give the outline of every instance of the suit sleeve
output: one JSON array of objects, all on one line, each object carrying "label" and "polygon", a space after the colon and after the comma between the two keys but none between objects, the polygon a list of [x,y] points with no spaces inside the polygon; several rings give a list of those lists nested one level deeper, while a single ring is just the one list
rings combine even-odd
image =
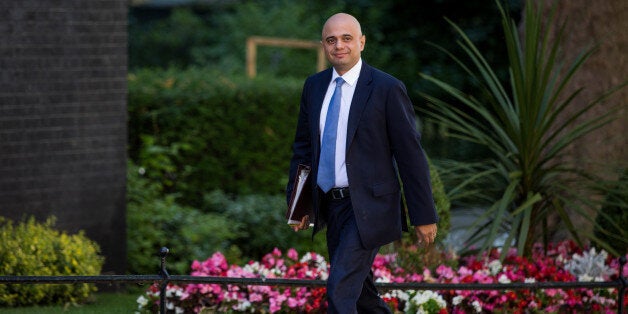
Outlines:
[{"label": "suit sleeve", "polygon": [[396,162],[402,183],[411,224],[415,226],[420,225],[432,224],[438,222],[431,186],[431,181],[427,159],[420,143],[420,135],[416,128],[415,113],[405,87],[402,82],[397,80],[390,90],[388,96],[386,109],[388,133],[392,152]]},{"label": "suit sleeve", "polygon": [[302,92],[296,130],[295,137],[292,147],[292,156],[290,161],[289,178],[286,190],[286,203],[289,203],[290,196],[292,192],[295,177],[298,164],[311,165],[312,161],[311,154],[311,141],[309,121],[309,106],[307,102],[307,95],[309,83],[309,79],[305,81]]}]

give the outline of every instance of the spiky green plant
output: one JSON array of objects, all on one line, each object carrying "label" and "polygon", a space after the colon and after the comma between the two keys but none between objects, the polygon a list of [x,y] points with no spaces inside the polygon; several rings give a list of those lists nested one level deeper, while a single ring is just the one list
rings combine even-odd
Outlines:
[{"label": "spiky green plant", "polygon": [[576,213],[593,222],[588,213],[595,205],[588,202],[577,201],[582,192],[576,184],[590,177],[586,172],[565,162],[566,148],[576,140],[606,124],[613,118],[611,110],[604,114],[591,117],[586,116],[594,107],[620,87],[608,91],[571,114],[567,110],[581,91],[567,92],[566,86],[596,48],[585,49],[571,64],[564,64],[559,48],[564,32],[564,23],[551,41],[551,26],[555,20],[555,6],[544,21],[542,10],[528,1],[525,10],[525,25],[521,41],[517,27],[500,2],[495,0],[500,11],[509,61],[509,77],[506,84],[502,83],[489,63],[464,32],[453,22],[449,21],[460,37],[459,45],[470,62],[466,62],[444,49],[437,47],[450,56],[469,75],[477,81],[480,92],[474,97],[439,79],[425,74],[420,76],[435,84],[454,100],[462,104],[462,110],[437,97],[423,95],[430,105],[429,117],[448,128],[453,136],[485,146],[494,156],[474,179],[490,177],[490,182],[499,182],[500,193],[492,200],[492,204],[474,226],[478,231],[468,240],[482,243],[479,249],[484,250],[492,245],[500,234],[507,233],[503,254],[515,243],[520,254],[529,255],[533,244],[541,233],[546,244],[550,234],[549,218],[555,214],[579,244],[592,234],[584,234],[575,225],[571,215]]}]

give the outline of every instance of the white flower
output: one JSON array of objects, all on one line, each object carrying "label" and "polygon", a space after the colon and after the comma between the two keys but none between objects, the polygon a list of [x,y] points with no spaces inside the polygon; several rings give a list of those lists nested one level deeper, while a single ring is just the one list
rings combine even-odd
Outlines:
[{"label": "white flower", "polygon": [[409,294],[404,291],[400,290],[395,290],[396,297],[400,300],[406,301],[409,300],[410,296]]},{"label": "white flower", "polygon": [[526,283],[534,283],[536,282],[535,278],[525,278],[524,281]]},{"label": "white flower", "polygon": [[148,304],[148,299],[147,299],[143,296],[139,296],[136,301],[138,304],[140,309],[144,307]]},{"label": "white flower", "polygon": [[430,290],[423,291],[417,291],[415,295],[411,297],[405,306],[404,311],[409,313],[413,307],[417,307],[417,313],[424,313],[422,306],[431,300],[435,301],[441,309],[446,307],[446,303],[442,296],[435,292]]},{"label": "white flower", "polygon": [[557,259],[556,257],[557,262],[562,263],[563,263],[564,259],[562,255],[558,255]]},{"label": "white flower", "polygon": [[479,302],[480,301],[474,300],[476,301],[473,301],[471,305],[472,305],[477,313],[481,313],[482,312],[482,308]]},{"label": "white flower", "polygon": [[588,251],[583,252],[583,255],[575,254],[573,255],[572,260],[566,262],[564,268],[577,277],[579,281],[589,281],[602,279],[615,273],[615,271],[605,264],[608,254],[603,250],[598,254],[594,248],[592,248]]},{"label": "white flower", "polygon": [[375,282],[380,283],[389,283],[391,282],[390,278],[386,277],[380,277],[376,279]]},{"label": "white flower", "polygon": [[452,300],[452,304],[455,306],[459,305],[462,301],[463,301],[464,297],[460,295],[455,296]]},{"label": "white flower", "polygon": [[407,293],[405,291],[401,290],[394,290],[387,292],[382,296],[385,298],[391,299],[392,298],[396,298],[402,301],[406,301],[410,298],[409,293],[414,293],[414,290],[408,290]]},{"label": "white flower", "polygon": [[182,293],[181,289],[177,287],[173,288],[174,287],[168,287],[166,291],[166,296],[167,298],[171,298],[174,296],[180,296]]},{"label": "white flower", "polygon": [[[308,253],[308,254],[303,255],[300,261],[302,263],[310,263],[308,262],[313,261],[316,266],[316,270],[319,274],[322,280],[326,280],[328,277],[328,267],[326,262],[323,256],[321,255],[316,254],[312,253]],[[305,275],[312,276],[315,274],[312,271]]]},{"label": "white flower", "polygon": [[596,294],[592,296],[592,300],[595,302],[599,303],[604,306],[615,306],[616,304],[615,300],[611,298],[607,298],[602,296],[600,296],[597,294]]},{"label": "white flower", "polygon": [[237,311],[244,312],[251,307],[251,303],[247,300],[240,300],[237,305],[236,305],[232,308]]},{"label": "white flower", "polygon": [[494,260],[490,262],[487,265],[490,271],[491,275],[493,275],[493,276],[500,272],[502,269],[502,263],[498,260]]},{"label": "white flower", "polygon": [[505,274],[501,274],[498,279],[498,282],[504,284],[511,283],[511,281]]},{"label": "white flower", "polygon": [[177,314],[181,314],[185,313],[185,310],[183,308],[179,307],[175,307],[175,313]]},{"label": "white flower", "polygon": [[249,264],[248,264],[243,267],[243,271],[249,273],[256,273],[259,271],[260,267],[259,261],[258,263],[256,260],[256,262]]}]

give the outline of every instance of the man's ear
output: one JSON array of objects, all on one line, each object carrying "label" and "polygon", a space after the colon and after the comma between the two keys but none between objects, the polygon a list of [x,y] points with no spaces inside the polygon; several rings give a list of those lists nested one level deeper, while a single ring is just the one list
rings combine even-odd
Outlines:
[{"label": "man's ear", "polygon": [[360,39],[360,51],[363,51],[365,47],[366,37],[365,35],[362,35]]}]

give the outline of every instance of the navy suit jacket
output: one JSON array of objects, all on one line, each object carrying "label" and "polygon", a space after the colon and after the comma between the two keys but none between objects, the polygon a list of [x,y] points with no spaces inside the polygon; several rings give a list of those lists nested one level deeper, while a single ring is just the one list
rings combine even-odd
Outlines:
[{"label": "navy suit jacket", "polygon": [[[351,104],[347,127],[346,164],[351,200],[359,232],[363,246],[368,249],[373,249],[401,238],[405,216],[402,211],[401,202],[401,188],[402,184],[411,225],[435,224],[438,220],[432,195],[428,163],[420,143],[420,135],[416,129],[414,110],[403,83],[390,75],[370,66],[363,62]],[[291,195],[297,164],[311,165],[312,190],[314,214],[314,233],[323,228],[326,222],[321,214],[322,192],[316,187],[316,182],[320,149],[320,137],[319,122],[323,99],[332,77],[332,67],[307,78],[304,83],[290,169],[287,197]]]}]

